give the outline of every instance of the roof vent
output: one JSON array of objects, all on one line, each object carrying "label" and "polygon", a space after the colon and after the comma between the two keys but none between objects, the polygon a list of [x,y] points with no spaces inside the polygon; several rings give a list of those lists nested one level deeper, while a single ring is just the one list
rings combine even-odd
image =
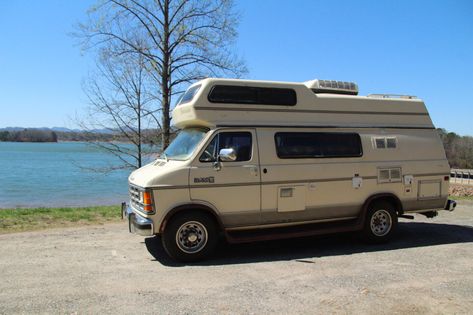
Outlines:
[{"label": "roof vent", "polygon": [[311,89],[315,93],[328,93],[337,94],[354,95],[358,95],[358,87],[356,83],[352,82],[339,81],[329,80],[311,80],[313,81],[308,81],[304,83],[307,87]]}]

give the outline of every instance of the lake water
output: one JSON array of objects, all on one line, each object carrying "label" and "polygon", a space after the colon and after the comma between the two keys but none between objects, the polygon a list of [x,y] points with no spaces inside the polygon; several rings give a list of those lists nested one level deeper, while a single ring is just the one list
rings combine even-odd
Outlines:
[{"label": "lake water", "polygon": [[127,180],[130,170],[121,170],[106,174],[97,173],[92,171],[84,170],[84,168],[95,168],[104,167],[118,163],[115,157],[85,143],[73,142],[47,143],[22,143],[0,142],[0,208],[52,206],[74,206],[107,205],[117,204],[128,199],[127,186]]}]

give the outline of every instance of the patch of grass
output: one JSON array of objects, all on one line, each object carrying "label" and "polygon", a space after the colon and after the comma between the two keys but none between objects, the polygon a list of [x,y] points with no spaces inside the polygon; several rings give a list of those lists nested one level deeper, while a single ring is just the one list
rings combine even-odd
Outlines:
[{"label": "patch of grass", "polygon": [[449,196],[450,199],[457,200],[469,200],[473,201],[473,196]]},{"label": "patch of grass", "polygon": [[0,234],[15,232],[43,229],[53,227],[63,227],[83,225],[102,224],[108,222],[116,222],[121,220],[121,206],[97,206],[95,207],[69,208],[28,208],[6,209],[0,209]]}]

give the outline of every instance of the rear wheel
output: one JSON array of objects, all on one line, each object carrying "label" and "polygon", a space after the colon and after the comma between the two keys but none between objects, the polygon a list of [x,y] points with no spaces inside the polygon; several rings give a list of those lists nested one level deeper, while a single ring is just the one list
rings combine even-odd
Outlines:
[{"label": "rear wheel", "polygon": [[389,241],[395,233],[397,229],[398,220],[395,207],[391,204],[387,202],[376,202],[371,204],[367,212],[363,233],[365,239],[372,243],[381,243]]},{"label": "rear wheel", "polygon": [[213,218],[205,213],[197,212],[180,213],[173,217],[164,230],[162,237],[163,246],[169,256],[178,261],[189,262],[201,260],[209,256],[214,250],[218,241],[217,227]]}]

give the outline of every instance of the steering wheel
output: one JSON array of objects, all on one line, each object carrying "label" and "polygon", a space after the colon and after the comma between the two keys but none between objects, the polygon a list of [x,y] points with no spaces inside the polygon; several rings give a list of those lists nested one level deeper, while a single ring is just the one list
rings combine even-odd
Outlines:
[{"label": "steering wheel", "polygon": [[205,161],[212,161],[214,158],[213,154],[208,150],[207,149],[205,150],[204,151],[202,155],[202,159]]}]

